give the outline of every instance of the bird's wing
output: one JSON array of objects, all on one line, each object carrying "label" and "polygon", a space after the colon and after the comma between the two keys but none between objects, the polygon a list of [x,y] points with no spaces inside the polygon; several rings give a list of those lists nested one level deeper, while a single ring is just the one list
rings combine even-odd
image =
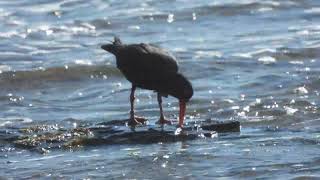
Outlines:
[{"label": "bird's wing", "polygon": [[158,73],[177,73],[178,69],[178,65],[175,57],[168,52],[163,49],[160,48],[153,45],[141,43],[142,44],[136,44],[128,45],[126,48],[128,55],[135,67],[136,67],[144,71],[146,71]]}]

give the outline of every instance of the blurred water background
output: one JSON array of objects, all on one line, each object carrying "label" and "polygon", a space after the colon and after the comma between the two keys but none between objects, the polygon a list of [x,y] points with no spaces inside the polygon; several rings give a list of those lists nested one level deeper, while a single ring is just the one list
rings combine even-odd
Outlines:
[{"label": "blurred water background", "polygon": [[[107,42],[117,35],[126,43],[153,43],[169,50],[178,58],[180,69],[191,81],[195,90],[194,96],[188,105],[186,121],[211,118],[215,120],[239,120],[242,125],[241,133],[209,139],[172,143],[163,143],[144,145],[123,145],[86,147],[72,152],[63,150],[53,151],[45,155],[18,148],[1,140],[6,134],[0,135],[0,178],[16,178],[21,179],[38,178],[93,179],[102,178],[170,179],[183,178],[187,179],[262,178],[272,178],[287,179],[320,177],[320,154],[319,150],[320,124],[319,94],[320,89],[320,0],[177,0],[173,1],[163,0],[132,1],[118,0],[32,0],[0,1],[0,130],[5,133],[9,127],[16,126],[50,124],[68,127],[75,125],[87,123],[93,124],[116,119],[124,119],[128,117],[130,84],[116,68],[114,57],[101,49],[100,45]],[[151,91],[137,90],[136,114],[147,117],[152,124],[158,119],[159,112],[155,94]],[[178,113],[177,99],[170,97],[164,99],[164,107],[167,118],[175,119]]]}]

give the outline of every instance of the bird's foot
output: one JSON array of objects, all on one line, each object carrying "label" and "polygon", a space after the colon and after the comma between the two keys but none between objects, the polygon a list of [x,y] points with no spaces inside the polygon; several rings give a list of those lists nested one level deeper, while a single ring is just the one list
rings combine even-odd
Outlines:
[{"label": "bird's foot", "polygon": [[135,127],[133,126],[141,125],[145,125],[147,121],[148,120],[142,117],[139,117],[135,116],[131,118],[130,118],[128,122],[128,126]]},{"label": "bird's foot", "polygon": [[155,123],[158,124],[159,124],[163,126],[164,124],[171,125],[172,125],[172,121],[171,120],[167,120],[163,118],[161,118]]}]

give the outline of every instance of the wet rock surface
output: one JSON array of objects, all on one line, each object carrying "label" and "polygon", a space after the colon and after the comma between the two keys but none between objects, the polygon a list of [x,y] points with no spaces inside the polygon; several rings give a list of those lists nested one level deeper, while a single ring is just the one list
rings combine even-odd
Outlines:
[{"label": "wet rock surface", "polygon": [[210,120],[193,122],[188,123],[182,130],[173,125],[163,127],[162,129],[159,125],[141,125],[133,129],[126,126],[127,120],[115,120],[101,123],[92,126],[81,126],[74,128],[67,128],[57,125],[33,125],[25,127],[12,127],[11,129],[3,131],[0,130],[0,142],[4,144],[12,145],[16,147],[38,152],[44,154],[56,149],[73,150],[82,147],[104,145],[127,144],[149,144],[162,142],[167,143],[181,141],[193,140],[199,138],[213,138],[218,136],[218,133],[225,133],[240,132],[240,123],[237,121],[226,121],[222,122]]}]

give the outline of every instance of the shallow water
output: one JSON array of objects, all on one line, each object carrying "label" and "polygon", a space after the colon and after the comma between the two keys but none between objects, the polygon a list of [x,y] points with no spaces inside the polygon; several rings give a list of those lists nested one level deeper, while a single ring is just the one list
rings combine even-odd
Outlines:
[{"label": "shallow water", "polygon": [[[128,118],[129,105],[128,98],[131,86],[115,67],[115,58],[99,48],[116,34],[126,43],[146,42],[155,44],[170,50],[178,59],[180,69],[191,81],[196,92],[188,105],[186,121],[211,118],[217,120],[239,120],[242,125],[241,133],[220,136],[216,138],[172,143],[162,143],[143,145],[99,145],[70,150],[53,150],[48,153],[42,154],[17,147],[3,140],[9,135],[0,136],[0,178],[73,178],[168,179],[183,178],[187,179],[238,178],[246,179],[255,178],[276,178],[283,179],[313,177],[319,178],[320,166],[319,150],[320,124],[319,98],[320,78],[320,2],[316,0],[237,0],[193,1],[177,0],[173,2],[164,0],[135,1],[75,0],[54,1],[46,0],[0,1],[0,132],[9,131],[12,127],[16,128],[46,124],[51,125],[57,124],[69,128],[85,124],[92,126],[105,121]],[[137,90],[136,114],[147,117],[152,125],[159,117],[156,94],[150,91]],[[164,99],[166,116],[175,119],[178,113],[177,99],[171,97]]]}]

